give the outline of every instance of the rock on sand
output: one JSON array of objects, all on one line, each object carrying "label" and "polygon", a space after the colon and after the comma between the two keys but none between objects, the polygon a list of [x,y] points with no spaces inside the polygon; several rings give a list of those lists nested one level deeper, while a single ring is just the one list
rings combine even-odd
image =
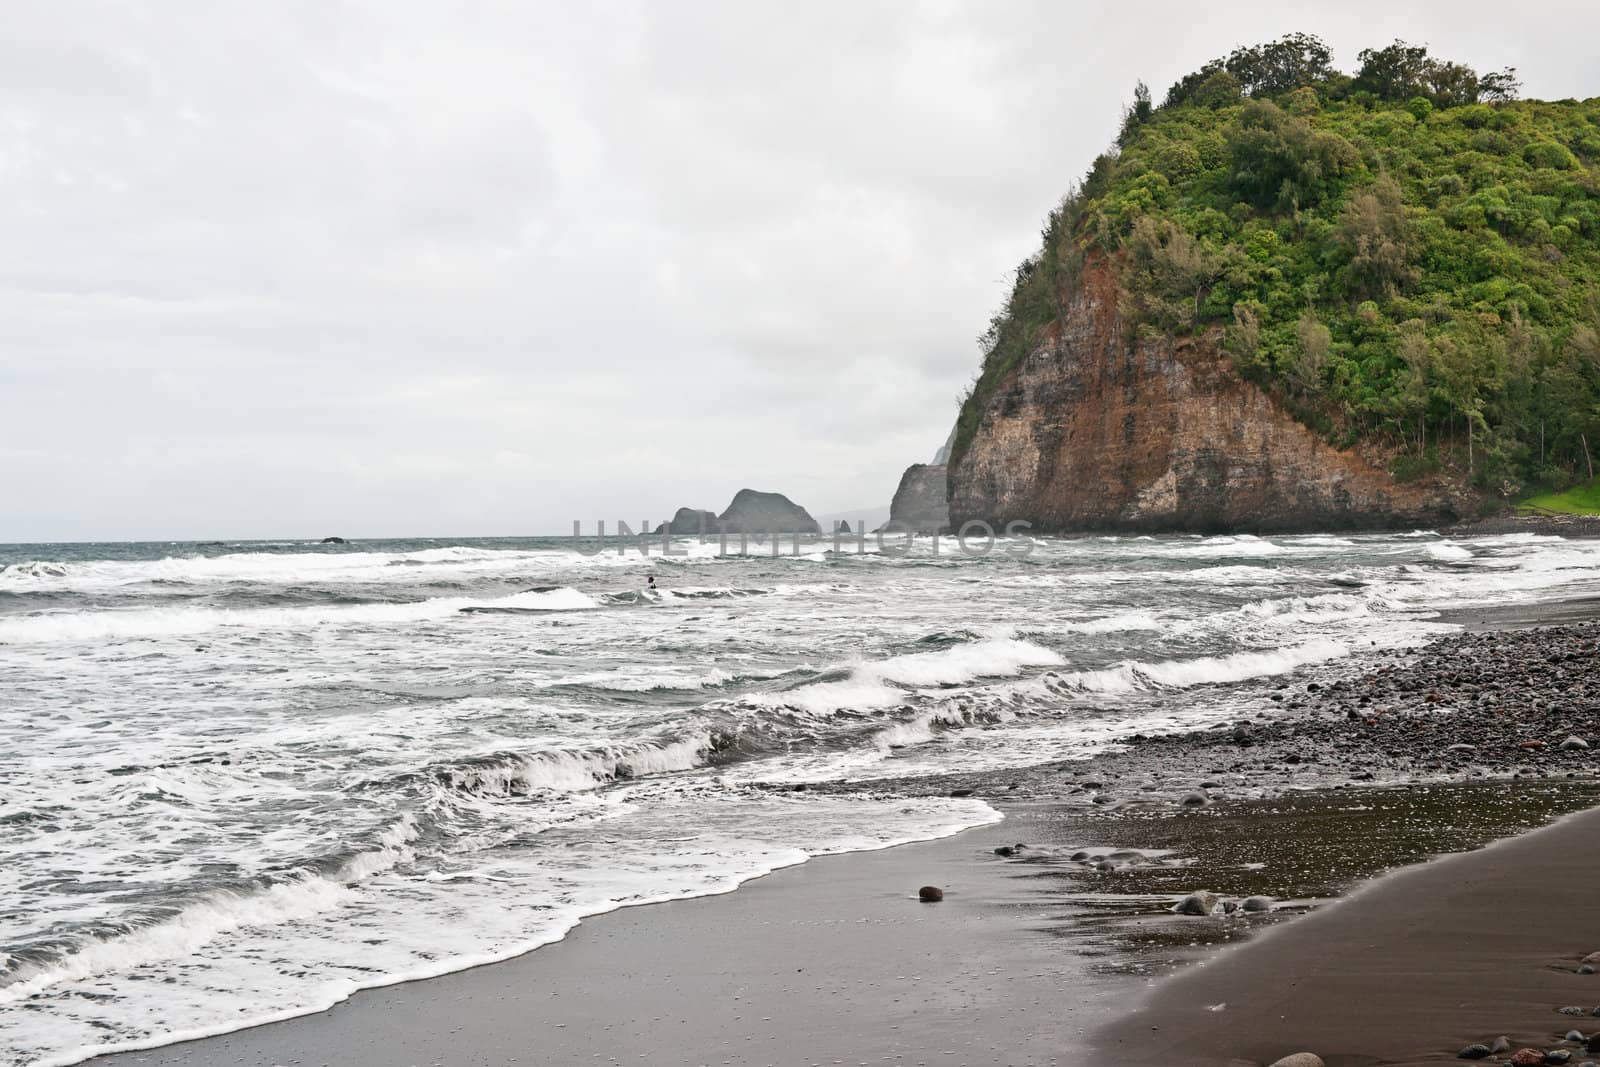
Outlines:
[{"label": "rock on sand", "polygon": [[1215,910],[1219,900],[1214,894],[1203,891],[1197,891],[1189,894],[1177,903],[1172,910],[1178,914],[1200,916],[1210,916]]}]

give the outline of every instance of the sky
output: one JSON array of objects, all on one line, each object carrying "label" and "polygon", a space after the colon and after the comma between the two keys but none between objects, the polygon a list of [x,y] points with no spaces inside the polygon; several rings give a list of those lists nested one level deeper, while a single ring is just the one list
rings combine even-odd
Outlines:
[{"label": "sky", "polygon": [[1303,30],[1323,36],[1349,71],[1359,50],[1401,37],[1482,69],[1518,66],[1529,97],[1600,96],[1591,56],[1600,13],[1591,3],[1206,3],[497,3],[10,0],[0,11],[0,541],[556,534],[599,518],[660,521],[681,505],[721,511],[740,487],[782,492],[816,513],[886,505],[905,466],[932,459],[980,362],[977,340],[1054,205],[1112,139],[1137,79],[1155,91],[1233,47]]}]

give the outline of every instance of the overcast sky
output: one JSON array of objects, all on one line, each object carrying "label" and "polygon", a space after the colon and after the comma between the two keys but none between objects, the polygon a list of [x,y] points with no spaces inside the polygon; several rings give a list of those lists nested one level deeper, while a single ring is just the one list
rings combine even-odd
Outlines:
[{"label": "overcast sky", "polygon": [[931,458],[980,359],[975,342],[1051,207],[1110,140],[1137,78],[1156,90],[1229,48],[1301,29],[1325,36],[1346,70],[1360,48],[1402,36],[1483,68],[1518,65],[1530,96],[1600,95],[1592,57],[1600,19],[1591,4],[1415,3],[674,3],[216,2],[93,3],[11,0],[0,11],[0,541],[563,532],[574,518],[662,519],[680,504],[721,510],[740,486],[784,492],[816,513],[886,504],[905,465]]}]

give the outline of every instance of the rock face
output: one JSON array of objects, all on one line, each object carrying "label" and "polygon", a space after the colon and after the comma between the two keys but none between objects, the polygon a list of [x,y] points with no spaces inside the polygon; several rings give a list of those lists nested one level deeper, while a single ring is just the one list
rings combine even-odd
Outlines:
[{"label": "rock face", "polygon": [[905,471],[894,496],[891,506],[890,523],[897,523],[914,533],[933,534],[943,532],[949,525],[948,486],[948,468],[942,464],[914,464]]},{"label": "rock face", "polygon": [[821,530],[815,519],[804,509],[781,494],[741,489],[720,517],[720,521],[728,533],[797,533],[820,534]]},{"label": "rock face", "polygon": [[657,534],[690,535],[715,534],[720,526],[718,516],[712,511],[684,507],[678,509],[670,523],[659,524],[653,533]]},{"label": "rock face", "polygon": [[1336,450],[1291,416],[1271,395],[1236,375],[1214,337],[1174,341],[1131,339],[1119,311],[1119,285],[1114,263],[1093,260],[1063,301],[1062,316],[986,397],[968,446],[951,459],[949,520],[953,526],[978,518],[998,528],[1015,519],[1030,522],[1036,532],[1088,530],[1254,532],[1424,525],[1453,521],[1465,506],[1447,487],[1402,484],[1357,452]]}]

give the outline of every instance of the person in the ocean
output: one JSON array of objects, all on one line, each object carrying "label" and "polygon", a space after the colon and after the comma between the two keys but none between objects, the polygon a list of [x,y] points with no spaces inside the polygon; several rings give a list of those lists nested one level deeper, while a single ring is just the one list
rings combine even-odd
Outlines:
[{"label": "person in the ocean", "polygon": [[657,588],[656,583],[655,575],[650,575],[647,579],[645,590],[647,592],[655,592]]}]

